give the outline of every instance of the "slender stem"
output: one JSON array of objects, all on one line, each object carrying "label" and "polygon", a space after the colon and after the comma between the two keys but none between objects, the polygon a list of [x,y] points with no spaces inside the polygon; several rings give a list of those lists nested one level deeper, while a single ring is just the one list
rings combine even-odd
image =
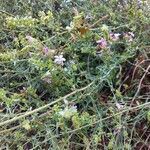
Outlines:
[{"label": "slender stem", "polygon": [[2,10],[0,10],[0,13],[3,13],[9,16],[13,16],[14,18],[14,15]]},{"label": "slender stem", "polygon": [[121,112],[116,113],[110,116],[104,118],[91,123],[92,124],[88,124],[84,126],[82,126],[79,128],[73,130],[67,131],[69,132],[62,133],[53,137],[52,136],[49,140],[53,138],[55,138],[65,134],[73,133],[80,130],[85,128],[96,124],[106,120],[111,119],[111,118],[116,116],[121,115],[126,112],[129,111],[136,109],[140,109],[144,107],[148,107],[149,109],[150,105],[150,102],[148,102],[134,107],[130,107],[121,111]]},{"label": "slender stem", "polygon": [[87,89],[89,87],[94,83],[94,81],[92,82],[85,87],[84,87],[80,89],[78,89],[68,94],[63,97],[61,97],[50,103],[38,108],[31,111],[29,111],[25,113],[24,114],[17,117],[15,117],[13,118],[0,123],[0,126],[6,125],[18,120],[33,114],[38,112],[49,107],[50,106],[55,104],[73,95],[77,93],[78,92],[80,92]]}]

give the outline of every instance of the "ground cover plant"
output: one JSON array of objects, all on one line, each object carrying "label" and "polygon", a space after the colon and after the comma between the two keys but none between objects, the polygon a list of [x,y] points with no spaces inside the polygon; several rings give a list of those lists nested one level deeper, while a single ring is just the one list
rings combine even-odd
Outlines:
[{"label": "ground cover plant", "polygon": [[83,0],[44,0],[40,1],[30,0],[26,1],[22,0],[1,0],[0,3],[0,149],[21,150],[28,150],[32,149],[39,150],[130,150],[146,150],[150,149],[150,47],[150,5],[148,0]]}]

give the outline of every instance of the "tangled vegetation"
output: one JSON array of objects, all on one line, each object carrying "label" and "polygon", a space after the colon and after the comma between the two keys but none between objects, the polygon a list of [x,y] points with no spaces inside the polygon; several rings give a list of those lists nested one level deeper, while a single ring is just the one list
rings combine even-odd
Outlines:
[{"label": "tangled vegetation", "polygon": [[146,150],[150,149],[150,47],[150,4],[145,0],[107,0],[48,0],[34,1],[14,0],[1,0],[0,7],[0,149],[21,150],[27,150],[31,149],[40,150],[123,150]]}]

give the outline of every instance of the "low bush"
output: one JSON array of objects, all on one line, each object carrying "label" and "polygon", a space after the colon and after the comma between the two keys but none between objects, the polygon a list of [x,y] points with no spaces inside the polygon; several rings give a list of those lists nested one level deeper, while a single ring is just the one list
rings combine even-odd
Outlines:
[{"label": "low bush", "polygon": [[0,9],[0,68],[0,131],[1,136],[0,145],[0,149],[17,149],[21,150],[36,149],[40,150],[47,149],[66,149],[71,150],[90,149],[94,150],[99,149],[127,149],[144,150],[149,149],[150,132],[149,128],[150,118],[150,83],[149,76],[150,60],[149,42],[150,30],[149,26],[150,20],[149,11],[150,9],[148,1],[143,0],[139,1],[133,0],[128,1],[112,0],[107,1],[101,0],[78,0],[74,1],[70,0],[52,0],[34,1],[12,0],[1,0]]}]

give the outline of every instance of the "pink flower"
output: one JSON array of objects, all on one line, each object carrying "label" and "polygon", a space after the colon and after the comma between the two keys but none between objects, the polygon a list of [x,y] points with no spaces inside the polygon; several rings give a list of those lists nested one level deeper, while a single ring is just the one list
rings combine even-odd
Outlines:
[{"label": "pink flower", "polygon": [[64,61],[66,61],[66,59],[62,56],[64,55],[60,55],[58,56],[54,56],[55,60],[54,61],[56,64],[64,66],[62,65],[64,65]]},{"label": "pink flower", "polygon": [[129,35],[133,37],[135,36],[133,32],[128,32]]},{"label": "pink flower", "polygon": [[43,50],[44,54],[47,55],[49,51],[49,48],[48,47],[44,47]]},{"label": "pink flower", "polygon": [[107,41],[103,38],[101,38],[101,39],[97,41],[97,43],[99,46],[99,47],[103,49],[107,47]]},{"label": "pink flower", "polygon": [[128,33],[124,33],[124,38],[130,42],[132,42],[134,37],[135,36],[133,32],[126,32]]},{"label": "pink flower", "polygon": [[112,41],[116,41],[119,40],[119,36],[122,34],[118,33],[110,33],[110,38]]}]

